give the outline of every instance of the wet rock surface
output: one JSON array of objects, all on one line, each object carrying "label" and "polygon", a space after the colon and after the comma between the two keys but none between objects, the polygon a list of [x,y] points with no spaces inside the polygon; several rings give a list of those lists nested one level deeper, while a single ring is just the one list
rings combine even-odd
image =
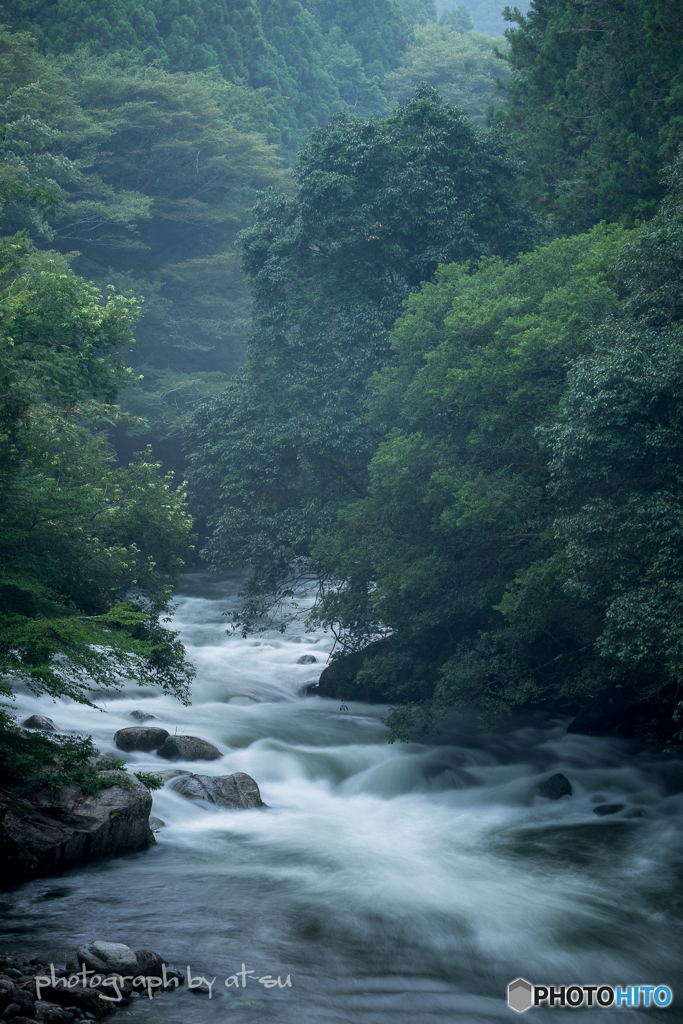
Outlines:
[{"label": "wet rock surface", "polygon": [[[144,949],[134,951],[126,944],[96,940],[80,946],[64,969],[49,958],[27,957],[8,952],[0,952],[0,1021],[11,1020],[20,1024],[27,1021],[31,1024],[87,1024],[128,1006],[135,1000],[155,994],[161,989],[175,991],[185,980],[182,973],[174,969],[155,951]],[[122,971],[125,966],[133,981],[123,979]],[[101,965],[97,973],[87,967],[88,963]],[[83,963],[86,967],[86,985],[83,980]]]},{"label": "wet rock surface", "polygon": [[162,957],[157,953],[153,951],[145,949],[135,950],[134,954],[136,961],[136,972],[138,976],[142,976],[158,978],[162,978],[162,968],[164,961]]},{"label": "wet rock surface", "polygon": [[605,816],[614,814],[624,809],[625,805],[621,803],[609,803],[607,804],[602,804],[598,805],[593,808],[593,813],[599,816]]},{"label": "wet rock surface", "polygon": [[188,798],[201,800],[223,808],[240,809],[258,808],[266,806],[261,799],[259,788],[254,779],[245,773],[238,772],[228,776],[211,777],[191,774],[181,776],[170,783],[170,788]]},{"label": "wet rock surface", "polygon": [[137,962],[136,955],[127,945],[97,940],[78,947],[76,955],[78,965],[85,963],[87,968],[102,973],[119,973],[124,975],[137,971]]},{"label": "wet rock surface", "polygon": [[28,796],[0,792],[0,873],[6,882],[18,881],[31,877],[50,874],[100,858],[137,851],[155,842],[149,823],[152,798],[150,791],[134,776],[114,771],[102,771],[101,776],[115,783],[92,796],[75,785],[63,787],[55,799],[44,793]]},{"label": "wet rock surface", "polygon": [[147,726],[134,726],[118,730],[114,736],[115,745],[120,750],[127,752],[137,751],[150,752],[158,749],[169,736],[169,732],[162,728]]},{"label": "wet rock surface", "polygon": [[172,761],[177,760],[193,761],[200,760],[215,760],[223,756],[221,752],[209,742],[195,736],[169,736],[157,751],[158,756]]},{"label": "wet rock surface", "polygon": [[557,800],[564,796],[571,796],[573,792],[571,784],[567,777],[561,773],[556,773],[544,781],[538,786],[537,791],[538,795],[553,800]]},{"label": "wet rock surface", "polygon": [[53,721],[49,718],[45,716],[34,714],[24,721],[23,726],[28,729],[35,730],[40,730],[50,732],[59,732]]}]

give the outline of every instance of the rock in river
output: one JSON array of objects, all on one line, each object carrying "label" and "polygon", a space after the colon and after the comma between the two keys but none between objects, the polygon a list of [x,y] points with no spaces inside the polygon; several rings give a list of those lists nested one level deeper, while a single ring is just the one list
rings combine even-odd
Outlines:
[{"label": "rock in river", "polygon": [[214,746],[203,739],[191,736],[169,736],[156,752],[159,756],[168,760],[182,760],[186,761],[207,760],[214,760],[222,757],[221,752]]},{"label": "rock in river", "polygon": [[156,716],[148,712],[143,711],[139,709],[137,709],[130,712],[130,717],[138,721],[145,721],[153,719],[156,719]]},{"label": "rock in river", "polygon": [[136,955],[126,944],[95,940],[77,948],[77,961],[79,965],[85,963],[87,968],[104,974],[119,973],[123,975],[137,973],[137,960]]},{"label": "rock in river", "polygon": [[297,664],[312,664],[317,663],[316,657],[312,655],[307,654],[303,655],[297,659]]},{"label": "rock in river", "polygon": [[137,963],[136,972],[138,976],[162,978],[162,966],[164,962],[163,958],[158,954],[150,950],[143,949],[134,951]]},{"label": "rock in river", "polygon": [[612,804],[601,804],[593,808],[593,813],[599,816],[605,816],[617,813],[625,808],[625,804],[614,803]]},{"label": "rock in river", "polygon": [[573,792],[571,784],[567,778],[561,773],[556,773],[547,779],[539,785],[537,791],[538,795],[542,796],[549,799],[557,800],[566,795],[571,796]]},{"label": "rock in river", "polygon": [[215,777],[196,775],[188,775],[180,776],[170,784],[170,788],[188,798],[199,799],[218,806],[233,809],[245,809],[265,806],[261,798],[259,788],[255,780],[245,773],[239,772],[229,776]]},{"label": "rock in river", "polygon": [[169,736],[169,732],[162,728],[146,726],[138,726],[136,727],[127,727],[119,730],[115,733],[114,740],[117,748],[125,752],[138,751],[143,751],[147,752],[157,750]]},{"label": "rock in river", "polygon": [[44,793],[25,797],[14,793],[0,793],[0,874],[8,882],[56,872],[97,859],[139,850],[155,842],[149,823],[152,798],[150,791],[134,776],[115,771],[102,771],[100,776],[122,782],[102,789],[94,797],[75,785],[63,787],[55,799]]},{"label": "rock in river", "polygon": [[53,721],[47,717],[35,714],[29,717],[23,724],[25,728],[50,732],[56,732],[58,731]]}]

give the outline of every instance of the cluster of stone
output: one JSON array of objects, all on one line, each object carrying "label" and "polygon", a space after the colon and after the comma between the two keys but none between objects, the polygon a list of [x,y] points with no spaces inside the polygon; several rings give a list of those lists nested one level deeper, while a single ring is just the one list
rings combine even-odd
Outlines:
[{"label": "cluster of stone", "polygon": [[78,948],[74,960],[61,967],[42,958],[0,953],[0,1019],[18,1024],[85,1024],[101,1018],[104,1006],[108,1012],[127,1006],[143,996],[154,995],[161,987],[173,990],[185,981],[183,973],[169,967],[160,955],[150,950],[134,950],[123,944],[97,940]]}]

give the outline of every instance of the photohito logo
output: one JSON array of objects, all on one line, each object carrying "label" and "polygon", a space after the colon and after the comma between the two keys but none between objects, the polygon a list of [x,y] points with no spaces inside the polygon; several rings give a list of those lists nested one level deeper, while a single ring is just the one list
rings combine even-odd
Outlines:
[{"label": "photohito logo", "polygon": [[582,985],[560,986],[534,985],[521,977],[508,985],[508,1007],[520,1013],[543,1004],[553,1007],[559,1006],[577,1008],[583,1005],[605,1007],[613,1006],[622,1007],[666,1007],[672,1002],[673,994],[672,989],[665,985],[630,985],[626,986],[596,985]]}]

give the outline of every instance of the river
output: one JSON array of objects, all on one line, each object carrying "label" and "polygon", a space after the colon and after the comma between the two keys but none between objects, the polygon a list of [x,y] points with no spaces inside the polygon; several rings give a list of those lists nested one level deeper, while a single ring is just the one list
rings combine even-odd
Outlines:
[{"label": "river", "polygon": [[[505,1003],[508,982],[520,976],[536,984],[665,984],[674,987],[674,1003],[667,1009],[592,1009],[600,1021],[675,1018],[682,1002],[683,765],[680,759],[621,741],[566,734],[567,720],[541,715],[513,722],[500,733],[484,734],[464,715],[424,742],[388,745],[384,707],[333,701],[304,693],[316,680],[331,648],[329,635],[308,633],[295,621],[284,635],[243,638],[226,635],[226,617],[240,584],[237,577],[220,578],[187,575],[177,596],[176,625],[198,670],[190,708],[165,694],[133,687],[98,703],[104,711],[22,693],[16,698],[19,721],[33,713],[48,714],[60,729],[91,733],[102,752],[115,751],[113,736],[138,708],[157,716],[154,725],[208,739],[225,752],[221,761],[177,765],[208,775],[247,772],[257,780],[268,810],[226,811],[189,801],[166,788],[155,793],[153,814],[165,821],[155,846],[142,853],[98,863],[3,891],[2,948],[68,958],[82,941],[104,939],[156,950],[180,967],[215,980],[212,999],[186,991],[138,1001],[116,1015],[146,1024],[201,1024],[221,1021],[272,1024],[403,1024],[455,1021],[476,1024],[517,1018]],[[574,796],[551,802],[536,795],[537,784],[559,770],[571,780]],[[152,771],[168,765],[153,754],[127,754],[131,769]],[[592,810],[599,803],[623,803],[624,811],[600,818]],[[555,1020],[558,1009],[532,1009],[535,1022]],[[247,984],[234,986],[234,976],[245,964]],[[279,977],[283,987],[259,984],[263,976]],[[316,664],[296,664],[303,653],[314,655]]]}]

